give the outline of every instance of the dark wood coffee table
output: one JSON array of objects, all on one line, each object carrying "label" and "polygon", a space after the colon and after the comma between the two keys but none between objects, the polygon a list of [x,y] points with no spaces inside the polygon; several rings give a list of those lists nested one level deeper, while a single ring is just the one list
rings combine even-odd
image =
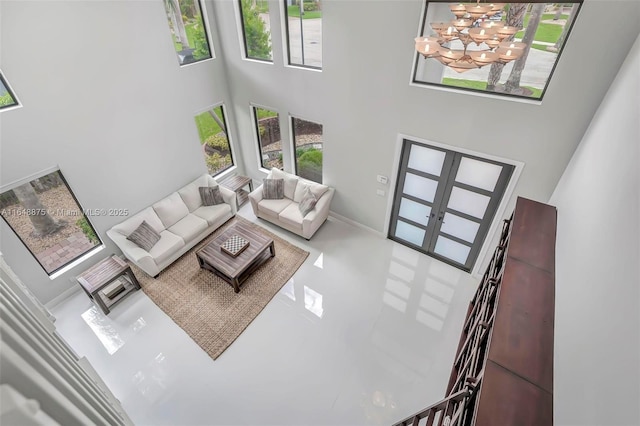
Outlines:
[{"label": "dark wood coffee table", "polygon": [[[275,255],[274,240],[252,229],[241,224],[237,224],[230,227],[204,247],[196,252],[197,259],[201,268],[209,270],[220,277],[231,285],[237,294],[240,290],[240,285],[256,270],[266,261]],[[234,257],[222,251],[220,246],[233,235],[237,235],[250,242],[249,246],[238,255]]]}]

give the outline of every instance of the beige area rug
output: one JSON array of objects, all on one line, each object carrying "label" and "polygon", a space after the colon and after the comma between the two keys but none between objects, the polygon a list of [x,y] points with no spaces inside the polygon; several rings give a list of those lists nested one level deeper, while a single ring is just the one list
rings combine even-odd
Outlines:
[{"label": "beige area rug", "polygon": [[[160,273],[159,277],[154,280],[132,264],[134,272],[139,281],[144,292],[203,349],[215,360],[225,351],[264,308],[285,283],[289,280],[306,259],[309,253],[291,244],[261,227],[240,217],[236,216]],[[233,287],[212,273],[199,267],[195,252],[230,226],[239,221],[250,227],[258,230],[274,240],[276,256],[267,261],[242,284],[239,294],[234,293]]]}]

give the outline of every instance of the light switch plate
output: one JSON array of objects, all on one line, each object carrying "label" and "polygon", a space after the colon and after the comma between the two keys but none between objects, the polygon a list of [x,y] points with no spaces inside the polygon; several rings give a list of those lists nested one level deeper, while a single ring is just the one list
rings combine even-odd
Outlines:
[{"label": "light switch plate", "polygon": [[377,181],[381,184],[387,184],[388,180],[389,179],[385,176],[381,175],[377,175]]}]

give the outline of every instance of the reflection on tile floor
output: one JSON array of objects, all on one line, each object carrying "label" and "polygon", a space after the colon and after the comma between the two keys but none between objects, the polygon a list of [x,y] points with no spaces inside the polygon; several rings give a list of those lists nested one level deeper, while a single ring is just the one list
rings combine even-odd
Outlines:
[{"label": "reflection on tile floor", "polygon": [[443,397],[466,309],[478,280],[463,272],[368,231],[330,219],[309,242],[254,217],[247,203],[239,213],[310,252],[306,262],[235,342],[215,362],[140,291],[125,299],[107,316],[102,315],[81,291],[53,309],[58,331],[77,353],[88,358],[137,425],[388,425]]},{"label": "reflection on tile floor", "polygon": [[110,323],[109,318],[99,311],[96,306],[92,306],[91,308],[84,312],[81,316],[105,348],[110,356],[112,355],[124,345],[124,341],[115,329]]}]

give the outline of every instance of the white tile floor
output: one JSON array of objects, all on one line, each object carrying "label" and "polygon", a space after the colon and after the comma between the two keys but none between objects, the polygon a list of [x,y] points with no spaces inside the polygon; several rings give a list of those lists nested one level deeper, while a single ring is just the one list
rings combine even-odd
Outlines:
[{"label": "white tile floor", "polygon": [[388,425],[442,398],[444,394],[467,305],[477,286],[477,280],[468,274],[370,232],[330,218],[309,242],[256,218],[247,203],[239,213],[308,251],[310,255],[300,269],[245,331],[215,362],[140,291],[129,297],[105,317],[81,291],[52,309],[58,331],[80,356],[86,356],[122,404],[136,425]]}]

